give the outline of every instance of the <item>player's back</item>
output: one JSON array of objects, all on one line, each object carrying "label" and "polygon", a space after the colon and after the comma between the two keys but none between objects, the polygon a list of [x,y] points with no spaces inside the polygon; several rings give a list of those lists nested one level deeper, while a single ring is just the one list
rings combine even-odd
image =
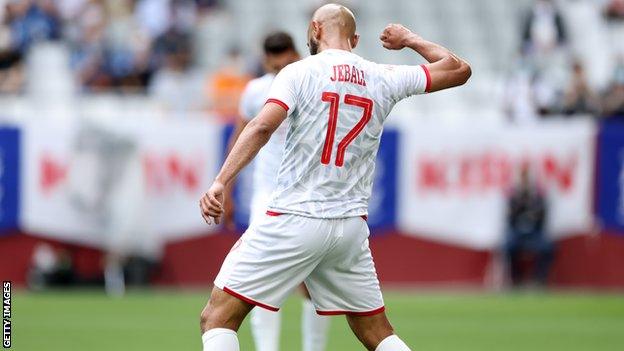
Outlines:
[{"label": "player's back", "polygon": [[409,95],[425,92],[428,82],[426,70],[419,66],[396,66],[380,65],[366,60],[355,54],[342,50],[325,50],[320,53],[288,66],[275,78],[268,101],[276,102],[288,109],[290,125],[278,178],[278,186],[269,207],[271,211],[297,214],[319,218],[342,218],[367,214],[367,208],[373,181],[375,161],[385,120],[395,103]]}]

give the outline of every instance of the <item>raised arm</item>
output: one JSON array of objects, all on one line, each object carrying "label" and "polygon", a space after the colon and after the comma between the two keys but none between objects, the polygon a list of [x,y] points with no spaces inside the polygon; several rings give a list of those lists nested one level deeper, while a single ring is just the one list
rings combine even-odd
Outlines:
[{"label": "raised arm", "polygon": [[391,50],[398,50],[408,47],[417,52],[429,62],[425,66],[429,73],[431,82],[428,92],[432,92],[454,87],[465,84],[470,77],[472,72],[469,64],[464,60],[460,58],[449,50],[437,44],[425,40],[405,27],[399,24],[390,24],[384,30],[380,36],[384,48]]},{"label": "raised arm", "polygon": [[224,211],[223,204],[224,190],[235,178],[238,174],[255,156],[258,152],[268,141],[273,133],[280,125],[287,116],[286,110],[282,107],[274,103],[267,103],[256,117],[247,124],[236,141],[211,187],[208,191],[200,200],[200,207],[202,216],[209,225],[212,218],[216,224],[220,223],[220,218]]}]

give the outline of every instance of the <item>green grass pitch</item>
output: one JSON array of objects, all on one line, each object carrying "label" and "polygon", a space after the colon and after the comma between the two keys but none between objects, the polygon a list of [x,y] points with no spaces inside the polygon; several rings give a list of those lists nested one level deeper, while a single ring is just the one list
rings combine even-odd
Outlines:
[{"label": "green grass pitch", "polygon": [[[624,350],[624,297],[615,295],[555,294],[522,293],[514,294],[487,294],[387,292],[385,296],[389,316],[398,334],[415,350],[444,350],[565,351],[586,350],[591,351]],[[111,299],[101,293],[90,291],[36,293],[16,292],[13,297],[13,350],[76,350],[92,351],[105,350],[201,350],[198,316],[209,292],[181,292],[156,290],[131,292],[124,298]],[[301,306],[299,297],[292,297],[283,307],[281,343],[283,351],[301,350],[300,321]],[[349,330],[344,317],[333,317],[327,350],[346,351],[363,349]],[[239,332],[241,350],[254,350],[247,320]]]}]

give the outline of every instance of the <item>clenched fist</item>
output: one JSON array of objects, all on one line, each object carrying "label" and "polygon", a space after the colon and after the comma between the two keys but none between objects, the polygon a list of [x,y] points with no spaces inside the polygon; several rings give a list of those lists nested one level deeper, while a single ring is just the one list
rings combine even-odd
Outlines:
[{"label": "clenched fist", "polygon": [[382,42],[384,48],[391,50],[398,50],[402,49],[407,46],[408,41],[421,38],[420,37],[407,28],[400,24],[389,24],[380,35],[380,39]]},{"label": "clenched fist", "polygon": [[215,224],[219,224],[224,211],[223,203],[224,197],[224,185],[219,182],[215,181],[209,189],[200,200],[199,203],[202,217],[203,217],[207,224],[212,224],[213,219]]}]

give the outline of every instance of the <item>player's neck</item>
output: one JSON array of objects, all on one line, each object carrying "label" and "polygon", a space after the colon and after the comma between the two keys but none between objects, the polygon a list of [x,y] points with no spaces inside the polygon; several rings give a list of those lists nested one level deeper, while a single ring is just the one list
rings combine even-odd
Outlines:
[{"label": "player's neck", "polygon": [[352,51],[352,47],[349,41],[350,40],[337,38],[338,39],[328,40],[323,40],[319,45],[319,52],[330,49],[342,50],[350,52]]}]

